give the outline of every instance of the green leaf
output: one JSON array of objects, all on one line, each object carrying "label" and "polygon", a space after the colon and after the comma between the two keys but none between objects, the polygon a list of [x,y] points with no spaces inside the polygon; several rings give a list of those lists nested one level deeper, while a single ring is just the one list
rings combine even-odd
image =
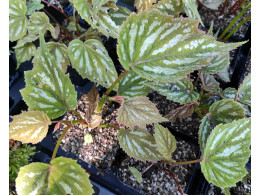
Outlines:
[{"label": "green leaf", "polygon": [[165,159],[171,160],[172,158],[171,153],[175,151],[176,149],[176,142],[175,137],[171,134],[169,130],[158,124],[155,124],[154,127],[154,132],[155,132],[154,136],[156,143],[157,146],[161,154],[162,154]]},{"label": "green leaf", "polygon": [[42,32],[43,35],[48,29],[51,33],[52,37],[56,39],[57,37],[55,33],[55,28],[49,23],[49,19],[47,15],[45,13],[41,12],[34,12],[30,17],[30,21],[28,25],[28,28],[29,34],[35,35],[39,35],[39,32]]},{"label": "green leaf", "polygon": [[214,10],[217,10],[220,4],[224,2],[224,0],[201,0],[201,3],[205,5],[207,7]]},{"label": "green leaf", "polygon": [[145,11],[147,11],[151,9],[153,3],[156,3],[156,0],[135,0],[135,6],[137,10],[138,13]]},{"label": "green leaf", "polygon": [[198,100],[199,96],[199,95],[197,92],[193,91],[193,84],[187,79],[181,79],[183,80],[175,81],[177,82],[171,84],[169,83],[163,84],[165,83],[154,83],[156,82],[150,83],[145,83],[143,84],[157,91],[162,95],[166,96],[167,98],[168,99],[181,104],[184,104],[192,102]]},{"label": "green leaf", "polygon": [[130,97],[142,96],[146,96],[150,90],[150,88],[145,86],[144,83],[147,81],[144,79],[139,75],[137,75],[134,71],[130,71],[119,81],[119,85],[118,94],[120,96],[126,96],[132,98]]},{"label": "green leaf", "polygon": [[161,13],[171,15],[175,17],[175,18],[179,17],[180,12],[182,12],[184,5],[182,0],[162,0],[160,1],[156,4],[152,5],[152,7],[153,9],[161,12]]},{"label": "green leaf", "polygon": [[138,183],[142,183],[143,182],[142,175],[135,167],[129,167],[129,169],[132,174]]},{"label": "green leaf", "polygon": [[227,53],[228,54],[217,56],[218,57],[214,57],[209,61],[210,63],[210,65],[206,67],[203,68],[203,73],[210,74],[214,74],[219,72],[227,68],[230,62],[229,61],[229,54]]},{"label": "green leaf", "polygon": [[28,43],[24,44],[24,45],[20,47],[15,49],[15,53],[17,61],[17,68],[19,68],[20,64],[26,61],[31,59],[31,57],[33,57],[35,55],[36,49],[35,45],[32,43]]},{"label": "green leaf", "polygon": [[118,133],[118,138],[120,146],[128,155],[135,158],[139,160],[145,161],[147,160],[152,161],[156,160],[157,161],[162,159],[162,156],[159,151],[157,147],[153,136],[148,133],[147,130],[137,128],[133,130],[133,131],[125,129],[120,129]]},{"label": "green leaf", "polygon": [[29,15],[33,14],[36,10],[40,10],[41,9],[45,7],[43,6],[45,5],[41,4],[41,0],[29,0],[26,2],[27,10],[27,15]]},{"label": "green leaf", "polygon": [[250,149],[249,149],[251,137],[251,118],[247,118],[245,119],[241,119],[225,125],[221,124],[214,128],[211,133],[207,141],[206,147],[204,151],[203,157],[203,161],[201,163],[201,169],[206,179],[211,183],[219,187],[224,188],[228,187],[235,186],[237,182],[241,180],[247,173],[245,165],[250,155]]},{"label": "green leaf", "polygon": [[230,195],[230,191],[229,188],[223,188],[221,189],[222,193],[224,193],[226,195]]},{"label": "green leaf", "polygon": [[[109,56],[104,46],[98,41],[93,39],[89,39],[83,43],[82,41],[78,40],[74,40],[70,42],[69,47],[69,55],[72,65],[79,73],[83,78],[87,78],[92,81],[97,83],[107,88],[111,86],[117,78],[117,73],[112,60]],[[116,90],[119,88],[117,87],[114,89]]]},{"label": "green leaf", "polygon": [[118,38],[118,43],[117,52],[121,63],[126,70],[132,69],[141,76],[151,81],[158,81],[166,83],[173,82],[183,77],[194,70],[202,67],[208,65],[208,59],[214,56],[223,54],[240,45],[242,43],[235,43],[225,44],[221,42],[217,42],[214,38],[206,35],[197,29],[198,21],[184,18],[173,19],[172,16],[165,15],[155,11],[150,11],[137,14],[131,14],[121,27]]},{"label": "green leaf", "polygon": [[227,88],[221,93],[221,96],[225,99],[233,99],[234,100],[237,93],[237,90],[234,88],[229,88],[231,87]]},{"label": "green leaf", "polygon": [[11,41],[15,41],[22,38],[27,32],[27,27],[28,21],[26,15],[27,10],[26,5],[22,0],[9,0],[9,40]]},{"label": "green leaf", "polygon": [[26,86],[21,92],[23,99],[29,107],[30,110],[39,110],[45,112],[51,119],[56,118],[64,114],[68,110],[74,109],[77,104],[77,94],[69,78],[69,76],[64,74],[57,65],[54,58],[50,55],[45,42],[42,34],[40,37],[40,51],[41,57],[38,62],[37,66],[34,66],[33,70],[25,72],[25,76]]},{"label": "green leaf", "polygon": [[194,104],[198,104],[197,102],[193,102],[193,103],[186,104],[177,108],[177,109],[172,110],[172,111],[164,117],[168,118],[171,123],[174,123],[177,119],[178,118],[185,118],[191,115],[192,115],[192,114],[194,110]]},{"label": "green leaf", "polygon": [[214,21],[212,19],[210,27],[207,33],[208,35],[213,36],[214,36],[213,29],[214,25]]},{"label": "green leaf", "polygon": [[61,44],[56,42],[48,42],[46,46],[50,53],[54,58],[58,67],[63,71],[61,72],[65,73],[67,70],[67,66],[70,65],[69,56],[69,54],[67,46],[65,44]]},{"label": "green leaf", "polygon": [[23,46],[27,43],[30,43],[38,39],[38,36],[29,34],[27,34],[27,35],[23,37],[23,38],[18,40],[16,46],[12,48],[18,48]]},{"label": "green leaf", "polygon": [[[106,4],[102,5],[101,6],[102,2],[107,2],[106,0],[104,1],[100,1],[101,4],[99,4],[99,1],[94,1],[92,5],[88,0],[74,0],[74,5],[78,12],[81,16],[84,19],[94,28],[98,28],[104,35],[108,36],[112,36],[113,38],[117,38],[119,28],[111,18],[108,14],[108,10],[112,7],[113,8],[115,7],[112,5],[114,1],[110,1]],[[93,9],[94,7],[95,9],[94,11]],[[95,10],[97,9],[99,9],[100,10]]]},{"label": "green leaf", "polygon": [[236,119],[239,119],[244,118],[245,115],[244,110],[240,105],[232,100],[228,99],[229,100],[222,100],[212,104],[209,110],[210,116],[215,122],[220,123],[229,123]]},{"label": "green leaf", "polygon": [[32,163],[21,168],[16,181],[16,190],[19,195],[38,194],[58,194],[60,195],[65,194],[90,195],[94,193],[94,190],[92,189],[92,185],[89,180],[89,174],[86,173],[84,169],[80,167],[75,160],[69,158],[59,157],[52,160],[50,164],[40,163]]},{"label": "green leaf", "polygon": [[[77,31],[77,29],[76,25],[74,21],[71,21],[68,26],[69,27],[67,27],[69,31]],[[85,30],[79,25],[78,24],[79,31]]]},{"label": "green leaf", "polygon": [[200,125],[199,130],[198,136],[200,148],[202,155],[204,152],[204,150],[206,146],[207,141],[212,129],[211,127],[210,120],[208,115],[207,115],[205,116],[204,116]]},{"label": "green leaf", "polygon": [[214,92],[219,90],[220,89],[219,86],[219,82],[216,81],[213,75],[203,74],[201,74],[201,79],[203,86],[204,90],[211,92]]},{"label": "green leaf", "polygon": [[229,74],[228,69],[227,67],[226,69],[224,69],[218,73],[218,75],[222,80],[226,82],[230,82]]},{"label": "green leaf", "polygon": [[113,21],[114,21],[116,25],[121,26],[122,24],[132,12],[128,9],[124,7],[118,6],[118,10],[113,10],[113,9],[109,11],[109,15]]},{"label": "green leaf", "polygon": [[196,0],[183,0],[183,1],[185,5],[185,6],[184,10],[187,15],[191,18],[194,19],[198,19],[203,27],[204,25],[201,19],[200,15],[198,11],[198,5]]},{"label": "green leaf", "polygon": [[150,124],[159,122],[168,121],[167,119],[162,117],[156,107],[156,105],[151,102],[150,102],[148,98],[143,96],[137,96],[139,97],[134,97],[124,101],[118,111],[118,117],[117,119],[119,124],[123,124],[128,127],[132,129],[136,126],[137,126],[141,128],[145,128],[147,124]]},{"label": "green leaf", "polygon": [[48,126],[52,124],[50,120],[46,114],[40,111],[22,111],[22,113],[18,115],[10,117],[14,120],[10,123],[9,134],[9,138],[12,139],[18,140],[24,143],[31,143],[35,144],[41,141],[46,135],[48,131]]},{"label": "green leaf", "polygon": [[239,86],[237,94],[239,101],[240,101],[249,105],[251,105],[251,74],[249,74],[243,81],[241,85]]}]

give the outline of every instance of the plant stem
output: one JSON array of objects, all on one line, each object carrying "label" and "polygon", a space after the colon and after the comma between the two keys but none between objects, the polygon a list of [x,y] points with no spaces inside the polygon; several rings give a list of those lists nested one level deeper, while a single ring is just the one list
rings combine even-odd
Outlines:
[{"label": "plant stem", "polygon": [[80,114],[76,111],[74,110],[69,110],[72,112],[77,116],[79,117],[79,119],[84,121],[84,120]]},{"label": "plant stem", "polygon": [[154,161],[153,163],[146,168],[141,174],[143,174],[151,168],[155,163]]},{"label": "plant stem", "polygon": [[43,2],[48,5],[52,7],[64,15],[68,22],[70,22],[70,19],[68,17],[65,13],[66,12],[64,12],[55,6],[44,0],[40,0]]},{"label": "plant stem", "polygon": [[165,168],[163,169],[166,171],[171,175],[178,187],[178,191],[182,194],[180,195],[183,195],[183,192],[177,180],[174,175],[169,169]]},{"label": "plant stem", "polygon": [[223,15],[224,12],[228,2],[229,2],[229,0],[225,0],[222,10],[221,10],[219,15]]},{"label": "plant stem", "polygon": [[120,128],[121,127],[111,124],[105,124],[98,126],[102,128],[103,127],[111,127],[119,130]]},{"label": "plant stem", "polygon": [[171,162],[163,161],[161,162],[166,163],[170,165],[183,165],[195,163],[200,162],[204,159],[197,159],[197,160],[182,162]]},{"label": "plant stem", "polygon": [[76,35],[79,37],[80,36],[78,24],[77,25],[75,14],[76,10],[77,9],[73,8],[73,19],[77,30]]},{"label": "plant stem", "polygon": [[251,106],[247,104],[238,100],[239,99],[234,100],[236,101],[247,106]]},{"label": "plant stem", "polygon": [[62,120],[60,121],[50,121],[53,123],[63,123],[72,125],[77,124],[85,124],[84,120],[78,120],[70,121],[66,120]]},{"label": "plant stem", "polygon": [[[245,1],[246,0],[240,0],[239,4],[235,7],[233,6],[229,9],[230,13],[230,14],[234,14],[243,4]],[[233,9],[233,10],[232,11],[232,9]]]},{"label": "plant stem", "polygon": [[70,124],[68,124],[68,125],[64,131],[62,133],[58,141],[57,142],[57,143],[53,152],[51,160],[53,160],[56,156],[59,146],[63,138],[72,125]]},{"label": "plant stem", "polygon": [[102,109],[101,113],[103,114],[111,103],[112,103],[112,101],[108,101],[110,102]]}]

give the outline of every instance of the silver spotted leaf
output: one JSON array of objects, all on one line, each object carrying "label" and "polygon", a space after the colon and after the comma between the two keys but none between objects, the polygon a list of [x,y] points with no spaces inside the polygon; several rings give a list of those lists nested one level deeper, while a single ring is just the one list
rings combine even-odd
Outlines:
[{"label": "silver spotted leaf", "polygon": [[170,160],[172,159],[171,153],[175,151],[176,149],[176,142],[175,138],[168,129],[158,124],[155,124],[154,127],[154,132],[155,132],[154,136],[156,143],[157,146],[161,154],[162,154],[165,159]]},{"label": "silver spotted leaf", "polygon": [[28,20],[26,16],[27,9],[26,6],[25,2],[21,0],[9,0],[9,40],[11,41],[15,41],[22,38],[22,37],[26,35],[27,31],[27,28]]},{"label": "silver spotted leaf", "polygon": [[117,120],[119,124],[122,124],[132,129],[136,126],[137,126],[141,128],[146,128],[146,125],[159,122],[168,121],[167,119],[162,117],[156,107],[156,105],[151,102],[150,102],[148,98],[143,96],[137,96],[139,97],[134,97],[124,101],[118,111],[118,116]]},{"label": "silver spotted leaf", "polygon": [[213,75],[203,74],[201,74],[201,79],[203,86],[204,90],[211,92],[215,92],[219,90],[220,89],[219,86],[219,82],[216,81]]},{"label": "silver spotted leaf", "polygon": [[130,156],[135,158],[136,159],[144,161],[158,161],[162,159],[162,156],[159,151],[157,147],[153,136],[148,133],[147,130],[137,128],[132,131],[133,130],[124,129],[120,129],[117,136],[118,136],[119,143],[121,148]]},{"label": "silver spotted leaf", "polygon": [[38,39],[39,37],[36,35],[26,34],[28,35],[26,35],[22,38],[18,40],[16,46],[12,48],[15,48],[13,49],[18,48],[23,46],[27,43],[30,43]]},{"label": "silver spotted leaf", "polygon": [[167,14],[173,16],[177,18],[182,11],[184,7],[183,1],[181,0],[161,0],[156,4],[152,5],[152,9],[159,11],[164,14]]},{"label": "silver spotted leaf", "polygon": [[214,74],[219,72],[227,68],[230,63],[229,60],[229,55],[227,52],[227,54],[214,57],[209,61],[210,63],[210,65],[203,68],[203,73],[210,74]]},{"label": "silver spotted leaf", "polygon": [[92,1],[92,4],[90,1],[86,0],[74,0],[74,5],[78,12],[84,20],[85,19],[93,28],[97,28],[100,31],[105,35],[108,36],[112,36],[113,38],[117,38],[119,28],[111,18],[108,13],[108,10],[112,8],[115,9],[115,5],[114,2],[116,1],[106,1],[108,0],[102,1]]},{"label": "silver spotted leaf", "polygon": [[70,65],[69,54],[67,46],[65,44],[61,44],[57,42],[48,42],[47,44],[47,48],[52,56],[53,56],[55,60],[57,65],[62,71],[64,74],[67,70],[67,66]]},{"label": "silver spotted leaf", "polygon": [[201,3],[205,5],[207,7],[214,10],[217,10],[221,3],[222,3],[226,0],[201,0]]},{"label": "silver spotted leaf", "polygon": [[223,188],[235,186],[237,182],[241,180],[247,173],[245,166],[247,162],[250,155],[251,133],[251,118],[244,118],[225,125],[221,124],[215,127],[212,131],[207,141],[203,156],[203,160],[201,163],[201,169],[204,175],[208,182],[212,183],[217,186]]},{"label": "silver spotted leaf", "polygon": [[57,38],[55,31],[55,28],[50,24],[48,16],[45,13],[41,12],[34,12],[30,17],[30,18],[28,26],[28,30],[29,34],[35,35],[39,35],[40,30],[43,35],[48,29],[50,31],[53,38]]},{"label": "silver spotted leaf", "polygon": [[239,100],[240,101],[249,105],[251,105],[251,74],[249,74],[243,81],[241,85],[239,86],[237,94],[238,94],[237,97]]},{"label": "silver spotted leaf", "polygon": [[189,116],[191,116],[194,111],[194,107],[197,102],[191,102],[193,103],[185,104],[181,106],[176,109],[172,110],[172,111],[164,117],[168,118],[171,123],[174,123],[177,119],[178,118],[185,118]]},{"label": "silver spotted leaf", "polygon": [[147,81],[144,79],[139,75],[137,75],[134,71],[130,71],[119,81],[119,85],[118,94],[120,96],[126,96],[132,98],[132,97],[141,96],[146,96],[150,90],[151,89],[143,84]]},{"label": "silver spotted leaf", "polygon": [[92,188],[92,184],[90,183],[89,176],[81,166],[77,164],[76,160],[73,160],[69,158],[59,157],[52,160],[50,164],[42,163],[32,163],[21,168],[19,172],[18,176],[16,180],[16,190],[19,195],[38,194],[44,194],[61,195],[65,194],[90,195],[94,193],[94,191]]},{"label": "silver spotted leaf", "polygon": [[15,48],[15,53],[17,61],[17,68],[19,68],[20,64],[28,60],[29,60],[35,55],[36,49],[35,45],[32,43],[27,43],[22,46],[17,48]]},{"label": "silver spotted leaf", "polygon": [[221,93],[221,96],[225,99],[233,99],[234,100],[236,96],[237,92],[238,91],[234,88],[229,88],[231,87],[227,88]]},{"label": "silver spotted leaf", "polygon": [[113,9],[109,11],[109,15],[113,21],[114,21],[116,25],[121,26],[122,24],[132,12],[128,9],[126,7],[118,6],[118,10],[113,10]]},{"label": "silver spotted leaf", "polygon": [[25,72],[26,87],[20,91],[22,95],[23,99],[29,107],[30,110],[39,110],[45,112],[51,119],[56,118],[64,114],[68,110],[74,109],[77,104],[77,94],[70,80],[68,75],[65,75],[57,65],[55,59],[51,55],[48,50],[42,34],[40,36],[40,53],[41,57],[38,61],[37,65],[30,71]]},{"label": "silver spotted leaf", "polygon": [[131,14],[121,27],[118,38],[118,43],[117,52],[121,63],[126,70],[132,69],[133,70],[142,77],[151,81],[157,81],[167,83],[176,81],[192,71],[208,65],[208,61],[212,56],[221,55],[241,45],[241,43],[233,43],[225,44],[221,42],[217,42],[214,38],[209,36],[198,30],[198,21],[184,18],[179,18],[175,19],[171,16],[162,14],[155,10],[147,12],[143,12],[139,14]]},{"label": "silver spotted leaf", "polygon": [[[93,39],[89,39],[83,43],[83,42],[79,40],[74,40],[70,42],[69,47],[69,55],[72,66],[76,69],[83,78],[87,78],[92,81],[97,83],[107,88],[111,86],[117,78],[117,73],[112,60],[109,56],[108,53],[102,43],[97,40]],[[115,91],[119,88],[116,86]]]},{"label": "silver spotted leaf", "polygon": [[132,174],[138,183],[142,183],[143,182],[142,175],[135,167],[129,167],[129,169]]},{"label": "silver spotted leaf", "polygon": [[201,19],[200,15],[198,11],[198,5],[196,0],[183,0],[183,1],[185,5],[185,6],[184,10],[188,17],[192,18],[193,19],[198,19],[202,25],[203,27],[204,25]]},{"label": "silver spotted leaf", "polygon": [[245,114],[244,109],[237,103],[232,100],[228,99],[227,100],[223,100],[216,102],[210,106],[209,112],[210,116],[209,117],[213,119],[216,123],[229,123],[236,119],[239,119],[244,118]]},{"label": "silver spotted leaf", "polygon": [[204,116],[201,122],[199,129],[198,137],[199,141],[200,150],[203,155],[204,151],[204,150],[206,146],[207,141],[212,129],[211,127],[210,120],[208,115]]},{"label": "silver spotted leaf", "polygon": [[52,124],[50,120],[46,114],[40,111],[22,111],[22,113],[18,115],[10,117],[14,120],[10,123],[9,132],[9,137],[10,139],[14,139],[20,141],[24,143],[31,143],[35,144],[41,141],[47,134],[48,130],[48,126]]},{"label": "silver spotted leaf", "polygon": [[40,10],[41,9],[45,7],[43,6],[45,5],[41,4],[41,0],[29,0],[26,2],[27,10],[27,15],[29,15],[33,14],[36,10]]},{"label": "silver spotted leaf", "polygon": [[185,104],[198,100],[199,96],[199,94],[193,90],[193,84],[187,79],[183,79],[172,83],[159,83],[153,82],[152,83],[148,82],[143,84],[157,91],[162,95],[166,96],[167,98],[168,99],[181,104]]},{"label": "silver spotted leaf", "polygon": [[137,10],[137,12],[141,13],[139,12],[141,12],[150,10],[152,6],[152,4],[156,3],[156,0],[135,0],[135,6]]}]

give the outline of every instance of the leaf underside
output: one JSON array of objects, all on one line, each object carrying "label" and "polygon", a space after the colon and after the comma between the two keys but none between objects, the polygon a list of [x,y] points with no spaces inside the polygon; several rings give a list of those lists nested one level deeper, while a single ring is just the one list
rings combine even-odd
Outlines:
[{"label": "leaf underside", "polygon": [[94,193],[94,190],[92,189],[92,185],[89,180],[89,175],[77,164],[75,160],[69,158],[59,157],[52,160],[50,164],[40,163],[32,163],[21,168],[16,181],[16,189],[19,195],[38,194],[69,194],[86,195],[90,195]]},{"label": "leaf underside", "polygon": [[208,65],[208,60],[213,56],[224,54],[240,45],[242,43],[235,43],[225,44],[221,42],[217,42],[214,38],[204,34],[203,32],[198,30],[198,21],[185,18],[179,18],[175,19],[171,16],[165,15],[155,10],[147,12],[143,12],[139,14],[131,14],[123,24],[119,32],[117,52],[121,63],[126,70],[129,70],[130,68],[142,77],[152,81],[157,81],[166,83],[173,82],[183,77],[194,70]]},{"label": "leaf underside", "polygon": [[190,103],[192,104],[186,104],[177,108],[177,109],[172,110],[172,111],[164,117],[168,118],[171,123],[174,123],[177,119],[178,118],[185,118],[191,115],[192,115],[192,114],[194,110],[194,103]]},{"label": "leaf underside", "polygon": [[223,188],[228,187],[235,186],[237,182],[241,180],[247,173],[245,165],[250,155],[250,151],[249,147],[251,143],[251,121],[250,117],[245,119],[241,119],[225,125],[221,124],[215,127],[212,131],[207,141],[203,156],[203,160],[201,163],[201,169],[206,179],[211,183],[219,187]]},{"label": "leaf underside", "polygon": [[9,134],[9,138],[12,139],[18,140],[24,143],[31,143],[35,144],[41,141],[46,135],[48,131],[48,127],[51,123],[50,119],[48,117],[45,113],[38,111],[27,111],[15,116],[12,116],[13,121],[10,123]]},{"label": "leaf underside", "polygon": [[37,65],[34,64],[33,70],[25,72],[26,87],[20,91],[24,100],[29,107],[30,110],[39,110],[45,112],[51,119],[56,118],[64,114],[68,110],[74,109],[77,104],[77,94],[69,78],[69,76],[64,74],[57,65],[54,58],[50,54],[47,48],[46,44],[42,35],[40,37],[40,57],[37,62]]},{"label": "leaf underside", "polygon": [[150,102],[148,98],[143,96],[137,96],[139,97],[134,97],[124,101],[118,111],[118,117],[117,119],[119,124],[122,124],[132,129],[136,126],[140,127],[141,128],[146,128],[146,125],[159,122],[168,121],[168,119],[162,117],[156,107],[156,105],[151,102]]},{"label": "leaf underside", "polygon": [[128,155],[142,161],[152,161],[156,160],[157,161],[162,159],[162,156],[159,151],[157,147],[153,136],[148,133],[147,130],[137,128],[132,131],[133,130],[124,129],[120,129],[118,133],[118,138],[120,146]]},{"label": "leaf underside", "polygon": [[213,75],[203,74],[201,75],[201,79],[203,86],[203,88],[207,91],[211,92],[215,92],[219,90],[220,89],[219,86],[219,82],[216,81]]}]

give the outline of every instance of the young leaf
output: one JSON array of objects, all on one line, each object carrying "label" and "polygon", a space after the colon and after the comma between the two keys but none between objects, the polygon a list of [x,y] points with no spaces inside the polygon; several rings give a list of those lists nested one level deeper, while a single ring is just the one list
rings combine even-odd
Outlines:
[{"label": "young leaf", "polygon": [[[72,65],[79,73],[83,78],[87,78],[92,81],[97,83],[107,88],[109,88],[117,78],[117,73],[112,60],[109,56],[104,46],[98,41],[93,39],[89,39],[84,43],[79,40],[74,40],[70,42],[69,47],[69,55]],[[117,90],[118,86],[114,89]]]},{"label": "young leaf", "polygon": [[47,44],[47,48],[52,56],[53,56],[55,60],[57,65],[62,71],[64,74],[67,70],[67,66],[70,65],[68,48],[67,47],[65,44],[61,44],[56,42],[48,42]]},{"label": "young leaf", "polygon": [[170,160],[172,159],[171,154],[173,152],[176,150],[176,142],[175,137],[171,134],[169,130],[158,124],[155,124],[154,127],[154,132],[155,132],[154,136],[156,143],[157,146],[160,152],[163,156],[166,159]]},{"label": "young leaf", "polygon": [[27,27],[28,21],[26,15],[27,10],[25,2],[24,2],[21,0],[9,0],[9,40],[11,41],[15,41],[22,38],[25,35],[27,31]]},{"label": "young leaf", "polygon": [[25,72],[26,87],[20,91],[30,110],[39,110],[44,112],[51,118],[56,118],[64,114],[68,110],[74,109],[77,104],[77,94],[69,78],[69,76],[64,74],[56,64],[55,60],[50,54],[48,50],[42,34],[41,33],[40,40],[40,53],[41,57],[38,61],[37,65],[30,71]]},{"label": "young leaf", "polygon": [[234,88],[229,88],[231,87],[227,88],[221,93],[221,96],[225,99],[233,99],[233,101],[237,93],[237,90]]},{"label": "young leaf", "polygon": [[152,5],[152,9],[159,11],[164,14],[167,14],[175,17],[175,18],[179,17],[180,12],[182,12],[184,5],[182,0],[161,0],[156,4]]},{"label": "young leaf", "polygon": [[150,11],[137,14],[131,14],[123,24],[119,33],[117,52],[121,63],[126,70],[132,69],[133,70],[142,77],[152,81],[157,81],[166,83],[173,82],[183,77],[194,70],[202,67],[208,65],[208,59],[212,56],[221,55],[240,45],[242,43],[235,43],[225,44],[221,42],[217,42],[214,38],[206,35],[200,31],[198,31],[198,21],[182,18],[174,19],[170,16],[162,14],[156,11]]},{"label": "young leaf", "polygon": [[224,0],[201,0],[201,3],[205,5],[207,7],[214,10],[217,10],[219,6],[223,1],[224,3]]},{"label": "young leaf", "polygon": [[204,116],[200,125],[199,130],[198,136],[200,148],[202,154],[204,153],[204,149],[205,149],[207,141],[212,129],[210,124],[210,120],[208,115],[207,115],[205,116]]},{"label": "young leaf", "polygon": [[185,8],[184,10],[185,12],[190,18],[195,19],[199,19],[200,22],[203,27],[204,25],[201,19],[200,15],[198,11],[198,6],[197,1],[193,0],[183,0],[184,4],[185,4]]},{"label": "young leaf", "polygon": [[132,98],[132,97],[141,96],[146,96],[150,90],[150,88],[145,86],[144,83],[147,81],[144,79],[139,75],[137,75],[134,71],[130,71],[120,80],[119,84],[118,95],[121,96],[126,96]]},{"label": "young leaf", "polygon": [[150,83],[145,83],[143,84],[157,91],[162,95],[166,96],[167,98],[168,99],[181,104],[184,104],[192,102],[198,100],[199,96],[199,95],[197,92],[193,91],[193,84],[187,79],[182,79],[171,84],[169,83],[166,84],[162,83],[154,83],[156,82]]},{"label": "young leaf", "polygon": [[135,167],[129,167],[129,169],[132,174],[138,183],[142,183],[143,182],[142,175]]},{"label": "young leaf", "polygon": [[48,127],[51,123],[51,122],[47,115],[44,113],[40,111],[26,111],[28,112],[23,112],[20,114],[12,117],[13,121],[10,124],[9,134],[9,138],[12,139],[18,140],[24,143],[31,143],[35,144],[41,141],[46,135],[48,131]]},{"label": "young leaf", "polygon": [[35,35],[39,35],[39,32],[42,32],[43,35],[48,29],[50,31],[53,38],[57,38],[56,34],[55,33],[55,28],[49,23],[49,19],[47,15],[45,13],[41,12],[34,12],[30,17],[30,21],[28,25],[28,30],[29,34]]},{"label": "young leaf", "polygon": [[156,3],[156,0],[135,0],[135,6],[137,10],[138,13],[152,9],[151,8],[153,3]]},{"label": "young leaf", "polygon": [[221,55],[214,57],[209,61],[210,63],[210,65],[203,68],[203,73],[210,74],[214,74],[219,72],[227,68],[230,62],[229,61],[229,54],[227,53],[228,54]]},{"label": "young leaf", "polygon": [[249,74],[243,81],[243,83],[239,86],[237,94],[238,94],[238,97],[239,101],[240,101],[249,105],[251,105],[251,74]]},{"label": "young leaf", "polygon": [[121,26],[122,24],[132,12],[128,9],[124,7],[118,6],[118,10],[113,10],[113,9],[109,11],[109,15],[113,21],[114,21],[116,25]]},{"label": "young leaf", "polygon": [[28,34],[26,35],[22,38],[18,40],[16,46],[12,48],[14,48],[15,49],[23,46],[27,43],[30,43],[38,39],[39,37],[35,35]]},{"label": "young leaf", "polygon": [[157,161],[162,159],[162,156],[159,151],[157,147],[153,136],[148,133],[147,130],[137,128],[134,130],[120,129],[118,133],[118,138],[120,146],[128,155],[135,158],[139,160],[145,161],[147,160],[152,161],[156,160]]},{"label": "young leaf", "polygon": [[89,180],[89,174],[86,173],[84,169],[80,167],[75,160],[69,158],[59,157],[52,160],[50,164],[40,163],[32,163],[21,168],[16,181],[16,190],[19,195],[38,194],[68,194],[89,195],[93,194],[94,190],[92,189],[92,185]]},{"label": "young leaf", "polygon": [[162,117],[156,107],[156,105],[151,102],[150,102],[148,98],[143,96],[137,96],[139,97],[134,97],[124,101],[118,111],[118,116],[117,121],[118,119],[119,124],[123,124],[128,127],[132,129],[136,126],[143,128],[145,128],[147,124],[150,124],[164,121],[168,121],[167,119]]},{"label": "young leaf", "polygon": [[220,88],[219,89],[219,84],[215,79],[213,75],[203,74],[201,75],[201,79],[203,86],[204,90],[211,92],[214,92],[219,90]]},{"label": "young leaf", "polygon": [[208,182],[212,183],[217,186],[223,188],[228,187],[235,186],[237,182],[241,180],[247,173],[245,165],[250,155],[250,149],[249,149],[251,137],[251,118],[244,118],[225,125],[221,124],[215,127],[212,131],[207,141],[203,156],[203,160],[201,163],[201,169],[204,175]]},{"label": "young leaf", "polygon": [[169,114],[168,114],[164,117],[168,118],[171,123],[174,123],[175,122],[177,118],[185,118],[191,115],[192,115],[192,114],[194,110],[194,104],[197,104],[194,102],[192,103],[186,104],[177,108],[177,109],[172,110]]},{"label": "young leaf", "polygon": [[15,49],[15,53],[17,61],[17,68],[19,68],[20,64],[26,61],[31,59],[31,57],[35,55],[36,49],[35,45],[32,43],[28,43],[24,44],[24,45],[20,47]]},{"label": "young leaf", "polygon": [[232,100],[228,99],[226,100],[222,100],[212,104],[209,110],[210,116],[215,122],[220,123],[229,123],[236,119],[239,119],[244,118],[245,115],[244,110],[240,105]]},{"label": "young leaf", "polygon": [[45,7],[43,6],[45,5],[41,4],[41,0],[29,0],[26,2],[27,10],[27,15],[29,15],[33,14],[36,10],[40,10],[41,9]]}]

